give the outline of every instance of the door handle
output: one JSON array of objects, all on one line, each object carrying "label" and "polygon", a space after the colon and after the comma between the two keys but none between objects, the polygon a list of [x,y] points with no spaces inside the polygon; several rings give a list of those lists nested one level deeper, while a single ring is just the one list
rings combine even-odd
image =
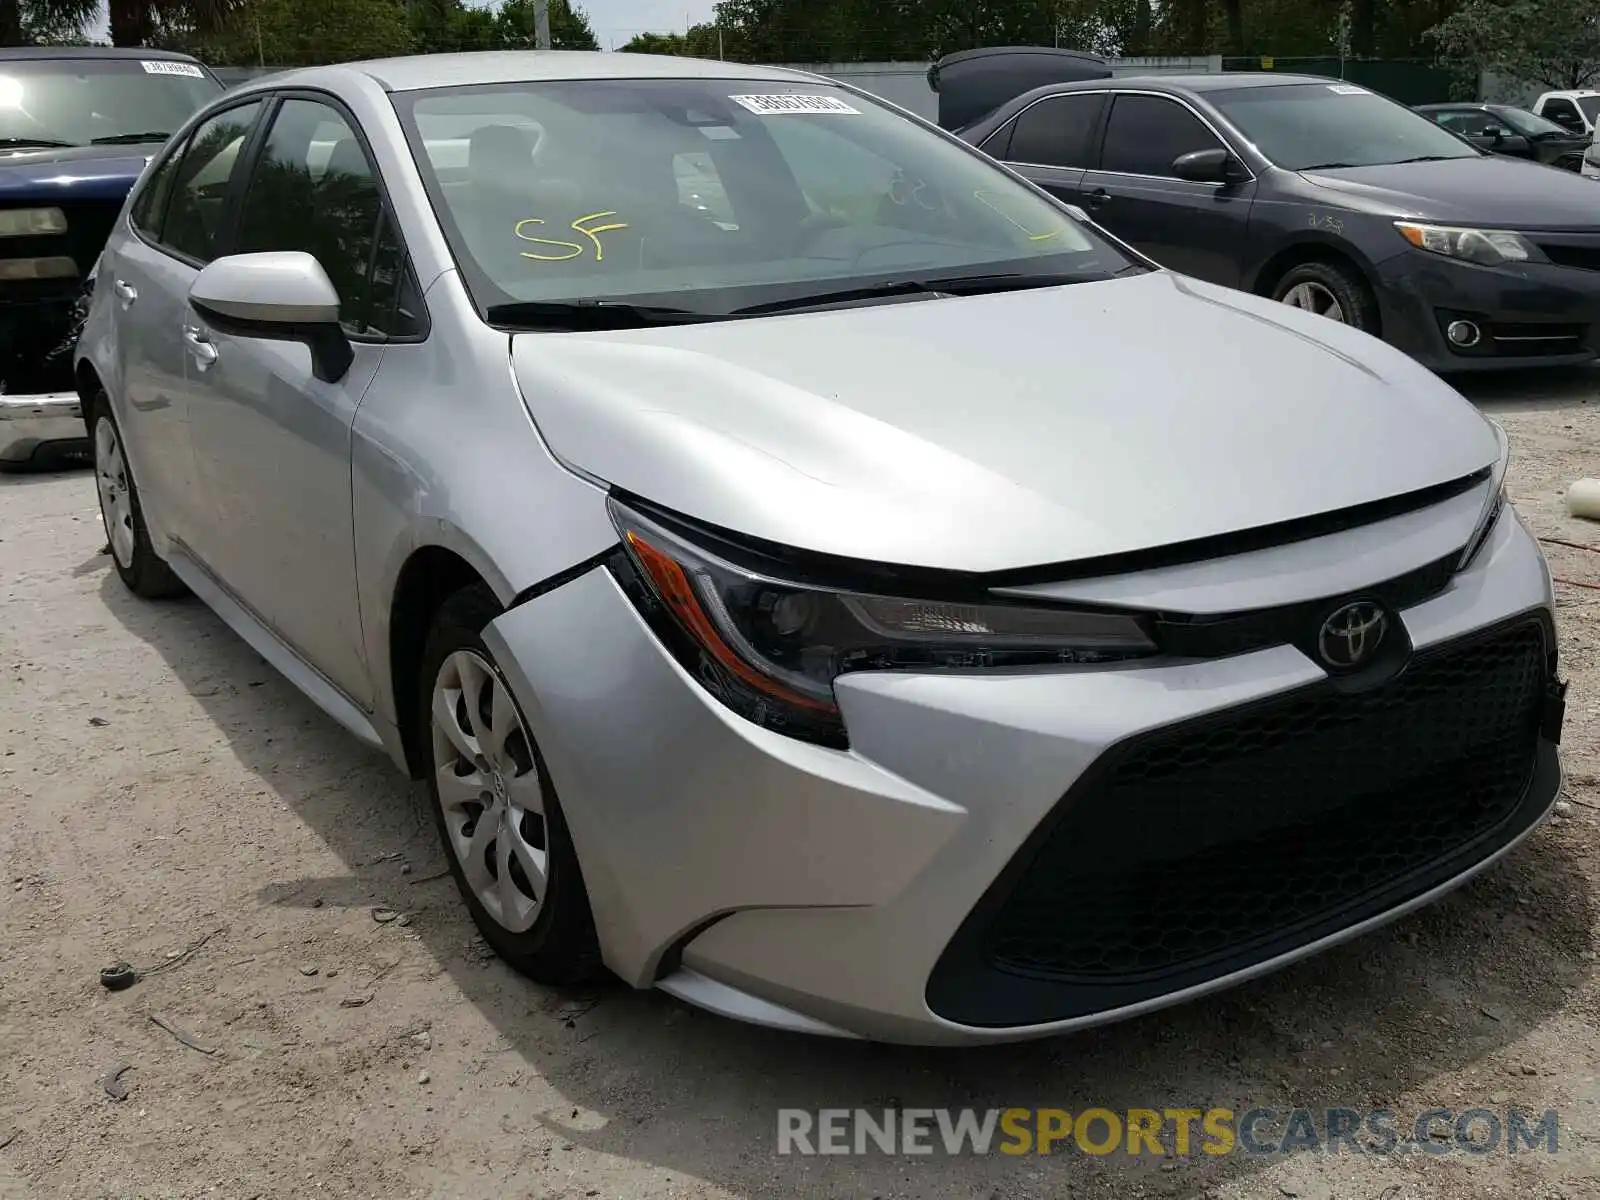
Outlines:
[{"label": "door handle", "polygon": [[1084,203],[1091,208],[1100,208],[1111,200],[1111,195],[1105,188],[1097,188],[1084,194],[1083,199]]},{"label": "door handle", "polygon": [[181,333],[188,351],[203,371],[218,359],[218,351],[201,330],[191,326],[186,326]]},{"label": "door handle", "polygon": [[117,298],[125,308],[132,305],[139,297],[135,287],[123,280],[118,279],[113,282],[113,291]]}]

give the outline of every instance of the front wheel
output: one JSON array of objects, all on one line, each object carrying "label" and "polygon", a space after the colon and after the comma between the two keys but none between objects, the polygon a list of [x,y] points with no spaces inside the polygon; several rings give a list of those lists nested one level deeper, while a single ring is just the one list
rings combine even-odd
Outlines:
[{"label": "front wheel", "polygon": [[482,936],[508,963],[537,982],[559,986],[581,982],[600,973],[600,957],[588,899],[575,852],[549,774],[520,709],[480,632],[501,612],[492,594],[480,585],[457,593],[443,604],[427,642],[421,679],[419,741],[426,755],[427,778],[438,828],[457,885]]},{"label": "front wheel", "polygon": [[1279,280],[1272,297],[1282,303],[1376,335],[1379,325],[1377,304],[1365,282],[1344,266],[1328,262],[1307,262],[1292,268]]},{"label": "front wheel", "polygon": [[120,431],[112,414],[108,398],[103,391],[97,394],[90,405],[91,444],[101,515],[114,565],[124,585],[137,595],[152,599],[182,595],[187,589],[153,547],[145,523],[139,493],[123,447]]}]

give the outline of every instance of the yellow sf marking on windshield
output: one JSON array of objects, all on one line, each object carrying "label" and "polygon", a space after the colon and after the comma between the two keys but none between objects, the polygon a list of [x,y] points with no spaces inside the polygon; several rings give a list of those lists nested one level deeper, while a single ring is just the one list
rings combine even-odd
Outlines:
[{"label": "yellow sf marking on windshield", "polygon": [[[586,247],[581,243],[531,236],[522,232],[525,225],[543,226],[545,221],[539,218],[529,218],[518,221],[513,232],[519,239],[546,246],[559,247],[563,253],[521,252],[521,256],[536,261],[555,262],[572,260],[584,255]],[[594,248],[596,262],[604,262],[603,245],[598,235],[602,233],[630,228],[626,222],[615,222],[594,226],[589,223],[618,215],[613,211],[608,210],[580,216],[570,223],[569,228],[587,238]]]},{"label": "yellow sf marking on windshield", "polygon": [[588,237],[595,247],[596,261],[604,261],[603,245],[597,235],[604,232],[627,229],[627,223],[617,222],[596,226],[590,229],[586,223],[604,218],[617,216],[616,212],[607,210],[586,215],[573,220],[570,227],[575,231]]},{"label": "yellow sf marking on windshield", "polygon": [[1059,236],[1061,230],[1055,230],[1042,233],[1035,233],[1026,226],[991,201],[988,193],[982,190],[973,192],[975,199],[995,212],[1025,235],[1030,241],[1039,242],[1050,240]]}]

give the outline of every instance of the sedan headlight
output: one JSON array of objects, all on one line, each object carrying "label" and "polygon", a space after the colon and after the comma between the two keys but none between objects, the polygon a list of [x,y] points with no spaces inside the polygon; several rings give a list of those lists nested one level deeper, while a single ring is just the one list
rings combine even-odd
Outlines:
[{"label": "sedan headlight", "polygon": [[1518,234],[1509,231],[1471,229],[1401,221],[1395,223],[1396,228],[1407,241],[1418,249],[1482,265],[1492,266],[1526,261],[1536,254],[1532,245]]},{"label": "sedan headlight", "polygon": [[724,704],[751,721],[787,735],[841,748],[846,743],[832,684],[839,675],[860,670],[928,670],[1108,662],[1155,653],[1156,645],[1140,618],[1122,613],[967,600],[882,595],[777,577],[736,564],[614,500],[609,504],[624,547],[610,562],[613,573],[662,642],[693,677]]},{"label": "sedan headlight", "polygon": [[68,227],[64,212],[58,207],[0,210],[0,237],[21,237],[62,234],[66,232]]},{"label": "sedan headlight", "polygon": [[1509,440],[1502,427],[1497,422],[1484,418],[1494,431],[1499,443],[1499,454],[1497,462],[1491,470],[1489,494],[1457,566],[1458,571],[1467,569],[1487,544],[1506,504],[1505,481],[1509,463]]}]

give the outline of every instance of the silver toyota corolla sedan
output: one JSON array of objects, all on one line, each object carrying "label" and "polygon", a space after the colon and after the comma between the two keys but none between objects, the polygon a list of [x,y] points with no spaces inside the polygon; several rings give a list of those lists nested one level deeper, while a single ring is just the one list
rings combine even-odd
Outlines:
[{"label": "silver toyota corolla sedan", "polygon": [[143,597],[193,591],[330,715],[428,785],[459,889],[488,940],[528,976],[559,985],[602,969],[724,1014],[781,1028],[918,1043],[1015,1040],[1127,1017],[1259,975],[1426,904],[1483,869],[1536,828],[1556,796],[1562,706],[1548,569],[1502,492],[1506,438],[1447,385],[1376,339],[1305,313],[1166,272],[959,141],[857,90],[793,71],[635,55],[520,54],[427,57],[313,69],[264,79],[220,97],[177,134],[130,199],[106,250],[77,364],[116,570]]}]

